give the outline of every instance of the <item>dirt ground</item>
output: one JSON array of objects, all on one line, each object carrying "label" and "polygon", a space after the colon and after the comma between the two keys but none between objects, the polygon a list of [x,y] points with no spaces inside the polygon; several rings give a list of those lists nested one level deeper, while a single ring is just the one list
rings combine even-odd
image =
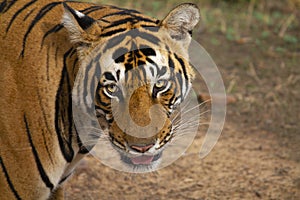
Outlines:
[{"label": "dirt ground", "polygon": [[[199,151],[202,143],[203,135],[199,133],[190,147],[184,155],[171,165],[155,172],[144,174],[133,174],[120,172],[107,167],[89,155],[78,168],[73,176],[66,184],[65,194],[67,199],[102,199],[196,199],[200,200],[219,199],[250,199],[295,200],[300,199],[300,83],[300,15],[291,8],[283,8],[268,5],[253,7],[247,3],[240,6],[223,4],[204,4],[204,22],[194,33],[194,37],[210,54],[216,63],[223,77],[229,99],[226,121],[222,134],[217,144],[209,155],[203,159],[199,159]],[[239,14],[234,21],[230,21],[232,16],[227,12],[246,13],[241,18]],[[252,26],[244,27],[243,17],[251,21]],[[271,24],[264,24],[264,16],[269,16]],[[272,14],[275,12],[280,13],[280,16]],[[284,31],[284,25],[289,27]],[[293,22],[288,22],[291,17]]]}]

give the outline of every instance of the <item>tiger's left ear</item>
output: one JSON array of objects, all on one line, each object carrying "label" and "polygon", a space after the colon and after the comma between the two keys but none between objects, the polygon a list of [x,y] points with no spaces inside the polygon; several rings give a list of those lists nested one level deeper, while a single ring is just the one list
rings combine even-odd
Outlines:
[{"label": "tiger's left ear", "polygon": [[198,7],[194,4],[190,3],[185,3],[176,7],[172,10],[169,13],[161,23],[161,26],[165,27],[173,39],[183,42],[185,45],[189,45],[191,38],[191,34],[193,29],[199,21],[200,20],[200,16]]},{"label": "tiger's left ear", "polygon": [[101,32],[101,27],[99,23],[94,19],[78,11],[73,9],[70,7],[65,3],[63,3],[65,12],[63,16],[62,23],[67,30],[68,30],[70,39],[73,44],[85,44],[87,45],[92,43],[93,42],[98,40]]}]

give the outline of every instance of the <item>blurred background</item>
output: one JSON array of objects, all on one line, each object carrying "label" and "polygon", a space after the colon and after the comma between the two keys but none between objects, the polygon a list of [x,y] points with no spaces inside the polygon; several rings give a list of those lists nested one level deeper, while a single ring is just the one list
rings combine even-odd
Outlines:
[{"label": "blurred background", "polygon": [[[67,199],[296,199],[300,199],[300,65],[300,0],[189,0],[199,6],[201,14],[201,20],[193,33],[193,38],[204,47],[216,63],[222,75],[225,84],[228,97],[227,117],[225,126],[219,142],[209,156],[201,160],[198,155],[203,135],[199,134],[192,145],[184,155],[172,165],[157,172],[143,175],[135,175],[118,172],[103,165],[93,158],[89,156],[79,168],[74,176],[67,185],[66,193]],[[153,0],[149,1],[125,0],[101,0],[96,2],[102,4],[109,4],[137,10],[145,14],[161,19],[175,6],[186,1],[178,0]]]}]

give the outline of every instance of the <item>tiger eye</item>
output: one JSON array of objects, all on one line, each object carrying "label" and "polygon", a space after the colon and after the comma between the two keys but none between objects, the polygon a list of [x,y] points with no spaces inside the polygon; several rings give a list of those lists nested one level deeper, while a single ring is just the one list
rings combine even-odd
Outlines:
[{"label": "tiger eye", "polygon": [[162,88],[166,86],[167,84],[167,80],[158,80],[155,85],[155,87],[160,88]]},{"label": "tiger eye", "polygon": [[118,87],[114,84],[110,84],[106,86],[107,91],[111,94],[117,92],[118,91]]}]

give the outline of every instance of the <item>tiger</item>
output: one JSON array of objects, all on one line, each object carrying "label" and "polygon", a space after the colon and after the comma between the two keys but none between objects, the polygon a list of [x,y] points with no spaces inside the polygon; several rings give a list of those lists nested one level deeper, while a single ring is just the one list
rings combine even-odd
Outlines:
[{"label": "tiger", "polygon": [[[89,99],[92,103],[96,118],[103,134],[107,134],[107,139],[115,151],[119,153],[121,162],[134,168],[147,169],[159,161],[164,148],[176,137],[171,116],[184,99],[191,88],[195,73],[188,59],[188,50],[193,30],[200,19],[198,6],[191,3],[183,3],[173,9],[161,20],[147,16],[135,10],[83,2],[56,0],[1,0],[0,5],[0,127],[0,199],[64,199],[63,184],[70,176],[80,161],[90,152],[95,144],[85,144],[79,134],[73,114],[73,104],[84,105]],[[148,127],[149,124],[158,124],[162,126],[146,129],[137,133],[135,127]],[[83,84],[74,91],[76,79],[82,80]],[[117,111],[113,113],[113,104]],[[93,93],[91,98],[86,96]]]}]

